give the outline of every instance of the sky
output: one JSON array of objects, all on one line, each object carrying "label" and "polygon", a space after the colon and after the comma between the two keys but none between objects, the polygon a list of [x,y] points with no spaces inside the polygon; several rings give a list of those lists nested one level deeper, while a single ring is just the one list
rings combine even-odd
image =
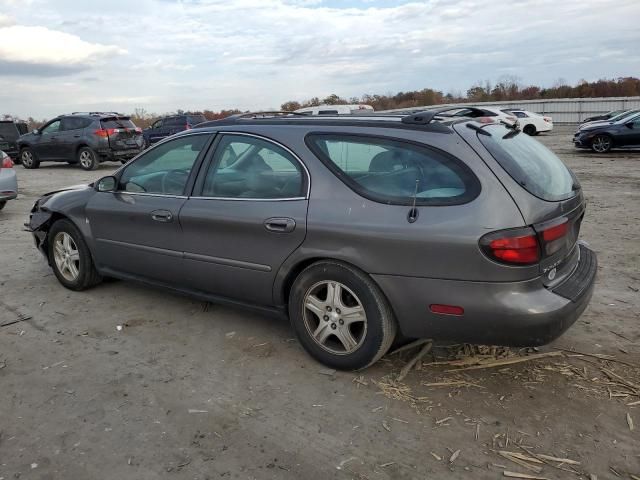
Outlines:
[{"label": "sky", "polygon": [[245,110],[276,108],[285,101],[335,94],[345,97],[431,88],[447,92],[464,92],[476,82],[515,74],[523,83],[551,86],[560,78],[572,83],[640,74],[640,0],[284,0],[47,0],[0,0],[0,113],[45,119],[65,112],[103,110],[131,113],[137,108],[158,113],[186,110],[239,108]]}]

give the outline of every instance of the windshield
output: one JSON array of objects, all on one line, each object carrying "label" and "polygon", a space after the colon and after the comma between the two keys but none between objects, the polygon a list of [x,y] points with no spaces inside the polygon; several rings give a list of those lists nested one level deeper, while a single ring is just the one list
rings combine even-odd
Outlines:
[{"label": "windshield", "polygon": [[536,140],[525,134],[496,124],[484,128],[492,136],[482,135],[477,135],[481,142],[509,175],[524,188],[529,192],[539,198],[549,201],[558,201],[568,199],[575,194],[574,190],[579,188],[577,181],[572,173],[554,153]]},{"label": "windshield", "polygon": [[610,121],[613,122],[619,121],[624,119],[639,112],[638,110],[633,110],[629,111],[626,111],[622,113],[611,118]]}]

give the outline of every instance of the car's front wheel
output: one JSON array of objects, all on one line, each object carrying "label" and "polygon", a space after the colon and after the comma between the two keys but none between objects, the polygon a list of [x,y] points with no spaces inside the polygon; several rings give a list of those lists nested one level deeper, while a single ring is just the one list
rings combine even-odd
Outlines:
[{"label": "car's front wheel", "polygon": [[532,124],[528,124],[524,127],[523,132],[531,136],[536,135],[537,131],[535,126]]},{"label": "car's front wheel", "polygon": [[391,308],[377,285],[364,273],[350,265],[331,261],[322,261],[311,265],[299,274],[292,287],[289,299],[289,314],[292,326],[303,347],[318,361],[333,368],[344,370],[355,370],[365,368],[378,360],[386,353],[395,338],[397,327]]},{"label": "car's front wheel", "polygon": [[591,142],[591,148],[594,152],[599,153],[605,153],[610,151],[613,145],[613,142],[610,136],[606,135],[596,135]]},{"label": "car's front wheel", "polygon": [[91,148],[87,147],[83,147],[78,150],[78,162],[81,168],[88,171],[96,169],[98,167],[99,163],[97,156]]},{"label": "car's front wheel", "polygon": [[73,223],[65,219],[55,221],[48,234],[48,252],[50,263],[57,278],[63,286],[72,290],[81,291],[99,283],[102,279],[95,269],[90,252],[80,232]]},{"label": "car's front wheel", "polygon": [[34,151],[30,147],[26,147],[21,150],[20,155],[20,161],[24,168],[29,169],[33,169],[38,168],[40,163]]}]

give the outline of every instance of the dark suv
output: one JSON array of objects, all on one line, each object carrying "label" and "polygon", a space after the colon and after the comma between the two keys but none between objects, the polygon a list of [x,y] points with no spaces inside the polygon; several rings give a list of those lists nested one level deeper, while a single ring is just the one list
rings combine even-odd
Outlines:
[{"label": "dark suv", "polygon": [[145,145],[147,147],[167,137],[179,132],[193,128],[196,125],[205,122],[206,118],[200,114],[182,114],[161,118],[157,120],[149,127],[144,129],[143,133],[144,137]]},{"label": "dark suv", "polygon": [[91,184],[46,194],[34,204],[28,226],[60,282],[69,289],[82,290],[99,283],[103,276],[140,281],[217,303],[242,304],[264,312],[288,315],[301,344],[317,359],[334,368],[357,369],[373,363],[387,351],[398,331],[406,336],[502,345],[539,345],[553,340],[573,324],[588,304],[593,290],[597,264],[595,253],[577,239],[587,204],[577,179],[558,157],[532,137],[486,118],[437,121],[434,111],[404,116],[292,116],[265,118],[237,117],[204,125],[160,142],[114,173]]},{"label": "dark suv", "polygon": [[72,114],[58,116],[41,127],[19,138],[18,143],[20,161],[25,168],[38,168],[41,162],[52,161],[79,164],[82,169],[89,170],[96,169],[101,161],[120,161],[124,163],[142,151],[143,147],[143,139],[142,130],[135,125],[129,117],[112,112],[96,112],[82,113],[76,112]]},{"label": "dark suv", "polygon": [[10,157],[14,160],[16,160],[19,152],[18,150],[17,141],[20,136],[28,132],[28,127],[26,123],[12,120],[0,120],[0,150],[4,151]]}]

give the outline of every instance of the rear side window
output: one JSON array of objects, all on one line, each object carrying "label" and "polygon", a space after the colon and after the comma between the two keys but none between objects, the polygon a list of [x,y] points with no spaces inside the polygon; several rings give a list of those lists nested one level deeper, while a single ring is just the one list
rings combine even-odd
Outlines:
[{"label": "rear side window", "polygon": [[73,117],[67,117],[62,119],[62,130],[74,130],[81,129],[85,128],[91,124],[92,120],[83,118]]},{"label": "rear side window", "polygon": [[412,205],[414,197],[417,205],[451,205],[469,202],[479,194],[480,184],[476,177],[464,163],[446,153],[427,146],[386,138],[354,135],[326,134],[311,134],[306,139],[309,147],[340,179],[362,196],[383,203],[399,205]]},{"label": "rear side window", "polygon": [[192,126],[202,123],[206,121],[206,118],[202,115],[191,115],[187,116],[187,123]]},{"label": "rear side window", "polygon": [[106,129],[111,128],[136,128],[135,124],[127,117],[120,117],[116,118],[101,119],[102,128]]},{"label": "rear side window", "polygon": [[501,125],[490,125],[485,128],[492,136],[478,135],[481,142],[510,176],[530,193],[544,200],[551,201],[558,201],[567,199],[573,196],[579,184],[572,173],[554,153],[536,140],[523,133],[508,129]]}]

